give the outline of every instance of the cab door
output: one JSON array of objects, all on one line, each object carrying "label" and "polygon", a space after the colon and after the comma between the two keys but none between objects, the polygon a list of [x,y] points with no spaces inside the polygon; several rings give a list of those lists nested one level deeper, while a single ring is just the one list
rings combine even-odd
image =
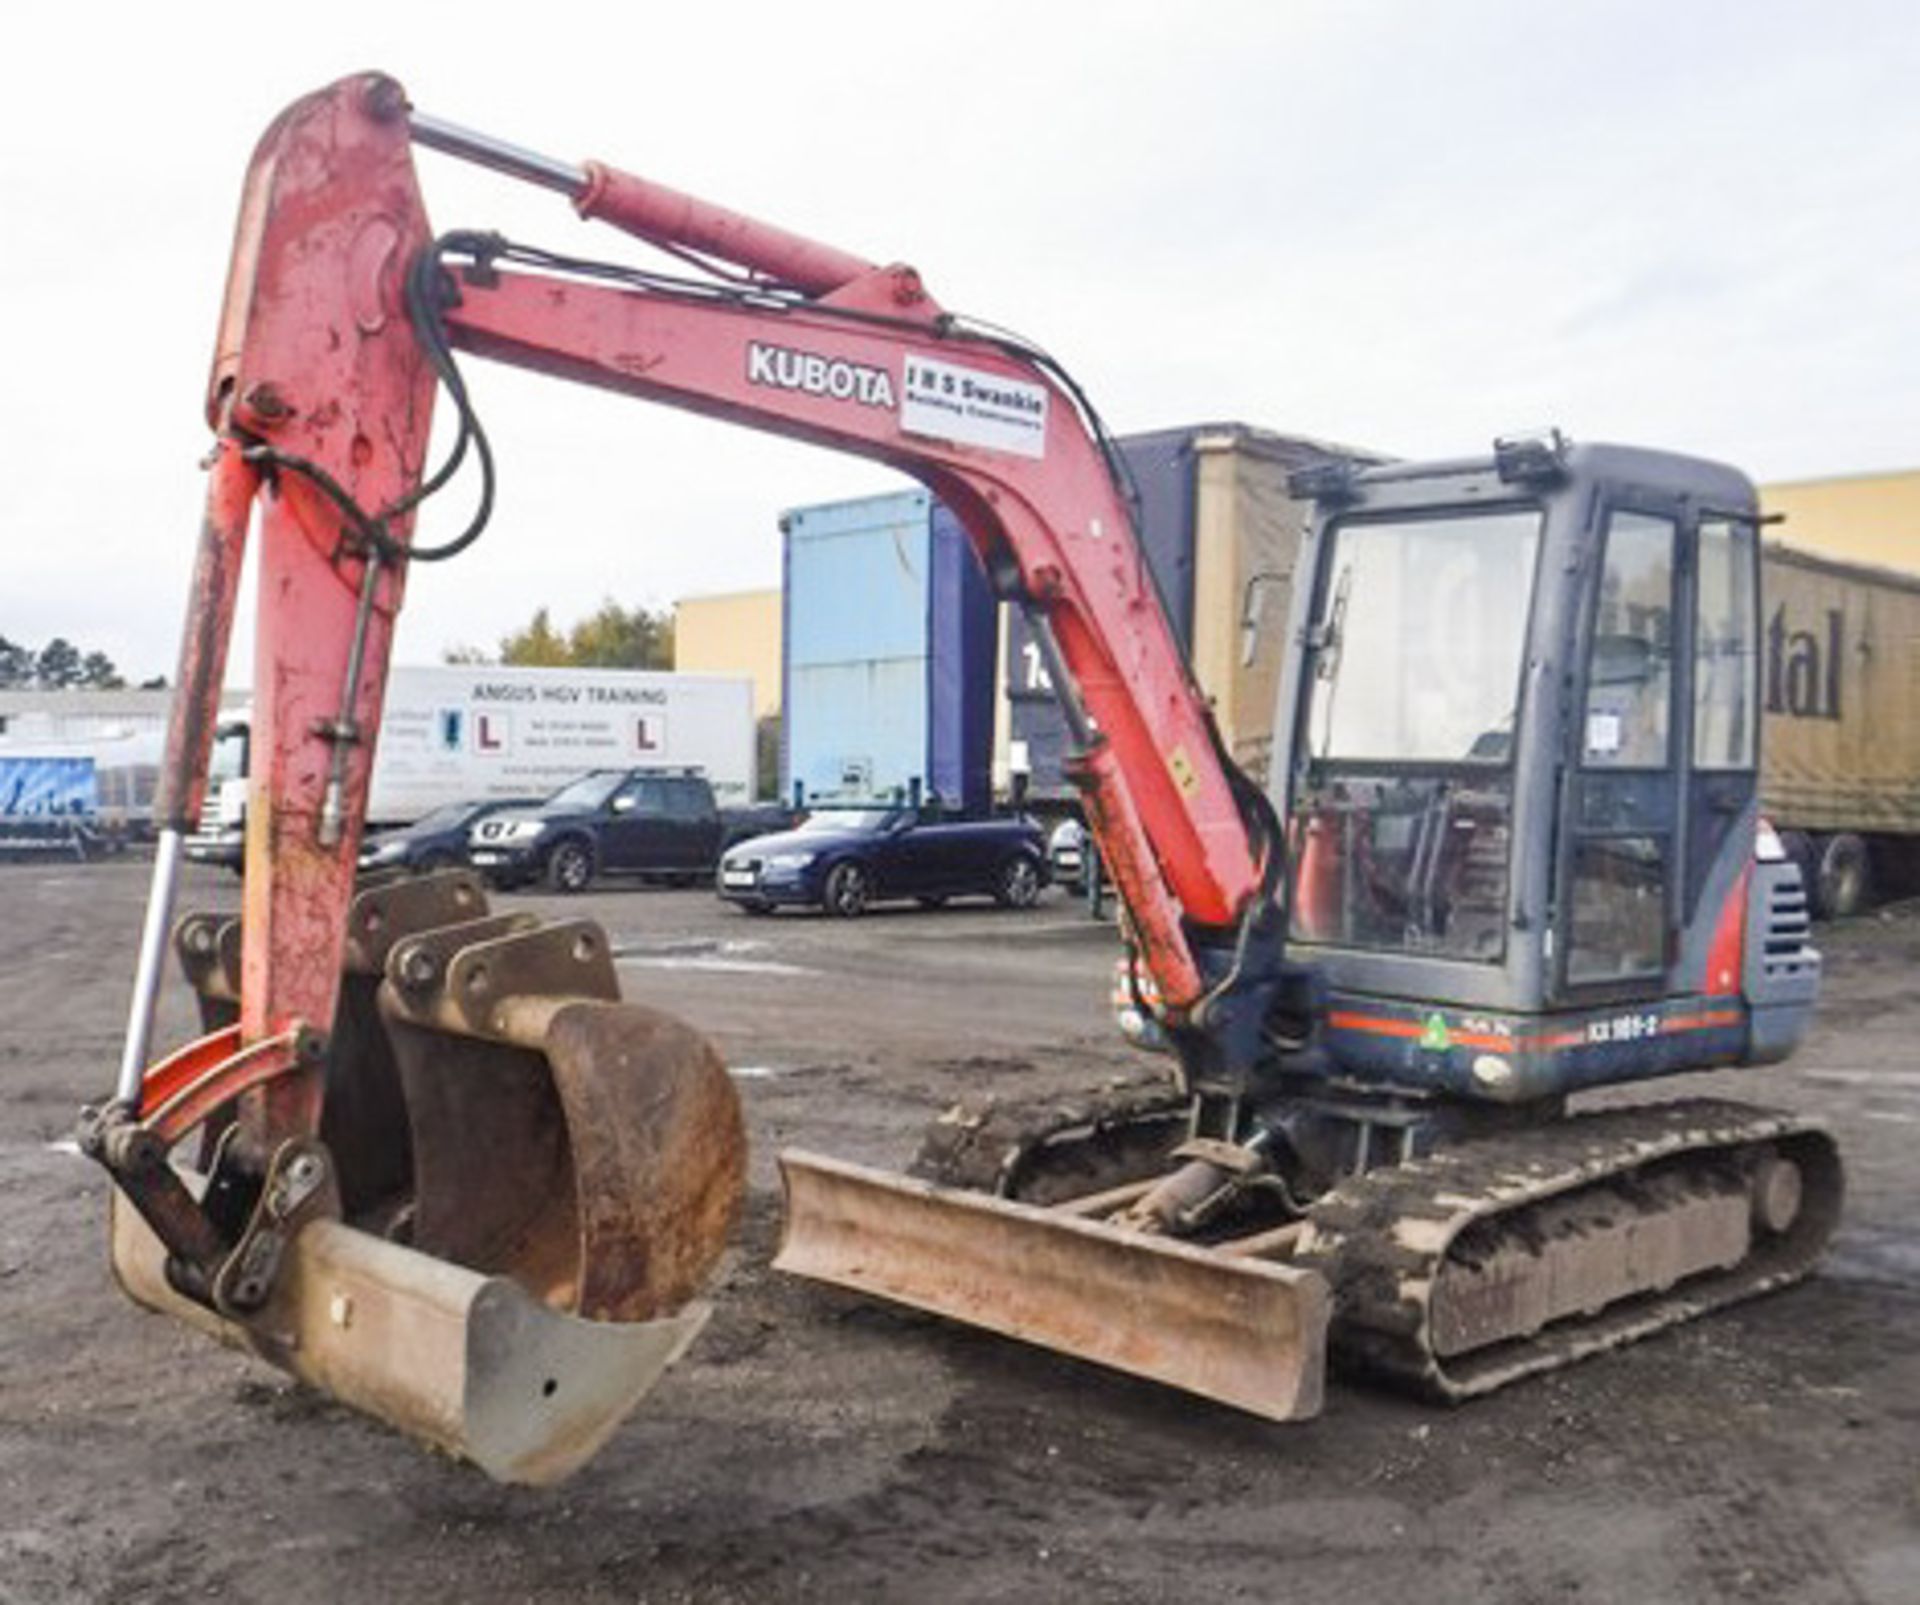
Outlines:
[{"label": "cab door", "polygon": [[1580,688],[1574,699],[1558,873],[1555,988],[1562,1002],[1582,1004],[1663,996],[1676,951],[1682,846],[1680,737],[1683,685],[1679,608],[1683,529],[1679,506],[1657,502],[1606,507],[1584,623]]},{"label": "cab door", "polygon": [[1703,517],[1695,534],[1691,575],[1691,764],[1685,779],[1686,870],[1681,907],[1683,930],[1718,920],[1719,903],[1750,860],[1757,809],[1761,616],[1758,531],[1750,519],[1711,514]]},{"label": "cab door", "polygon": [[1712,511],[1642,493],[1606,507],[1578,658],[1582,671],[1571,723],[1557,896],[1555,990],[1560,1001],[1576,1005],[1657,998],[1701,986],[1706,944],[1751,855],[1758,786],[1759,550],[1752,510]]},{"label": "cab door", "polygon": [[661,782],[664,801],[659,849],[653,866],[684,874],[710,872],[718,856],[721,825],[708,783],[696,777],[669,777]]},{"label": "cab door", "polygon": [[629,778],[609,800],[606,819],[601,828],[601,863],[610,870],[632,871],[651,867],[663,804],[662,784],[656,777],[636,776]]}]

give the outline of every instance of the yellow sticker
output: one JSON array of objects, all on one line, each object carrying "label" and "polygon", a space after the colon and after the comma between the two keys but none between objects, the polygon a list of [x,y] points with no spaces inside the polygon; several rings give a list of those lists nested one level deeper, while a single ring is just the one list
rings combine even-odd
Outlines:
[{"label": "yellow sticker", "polygon": [[1190,795],[1198,788],[1198,778],[1184,747],[1176,747],[1168,756],[1168,766],[1178,788],[1183,795]]}]

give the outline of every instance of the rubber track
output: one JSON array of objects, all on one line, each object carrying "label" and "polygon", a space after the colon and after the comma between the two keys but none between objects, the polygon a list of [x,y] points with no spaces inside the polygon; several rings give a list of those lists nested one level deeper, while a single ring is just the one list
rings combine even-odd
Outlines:
[{"label": "rubber track", "polygon": [[[1100,1088],[1061,1095],[957,1105],[928,1127],[908,1174],[943,1185],[1043,1203],[1109,1186],[1115,1178],[1102,1172],[1100,1138],[1184,1115],[1188,1101],[1169,1077],[1155,1076],[1113,1082]],[[1069,1133],[1084,1134],[1087,1139],[1047,1152],[1048,1141]]]},{"label": "rubber track", "polygon": [[[1342,1184],[1312,1206],[1312,1228],[1294,1263],[1325,1274],[1335,1291],[1335,1358],[1433,1398],[1463,1399],[1630,1341],[1804,1276],[1816,1261],[1840,1213],[1841,1183],[1837,1150],[1822,1126],[1790,1114],[1717,1100],[1689,1100],[1574,1116],[1551,1125],[1461,1143],[1404,1165],[1382,1168]],[[1750,1145],[1778,1143],[1801,1163],[1805,1189],[1798,1221],[1781,1237],[1755,1239],[1756,1252],[1732,1269],[1690,1277],[1665,1293],[1644,1293],[1584,1319],[1556,1322],[1533,1336],[1442,1360],[1431,1351],[1428,1313],[1437,1275],[1458,1233],[1477,1221],[1520,1216],[1531,1204],[1629,1176],[1646,1165],[1692,1153],[1713,1164]],[[1410,1249],[1397,1234],[1401,1223],[1412,1223],[1425,1251]]]}]

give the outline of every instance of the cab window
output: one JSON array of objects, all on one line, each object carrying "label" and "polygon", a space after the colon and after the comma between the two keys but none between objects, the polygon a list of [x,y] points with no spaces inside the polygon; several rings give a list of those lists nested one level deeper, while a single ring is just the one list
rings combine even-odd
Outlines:
[{"label": "cab window", "polygon": [[1672,708],[1672,591],[1675,527],[1671,521],[1632,513],[1616,513],[1610,521],[1590,654],[1582,762],[1589,768],[1663,768],[1668,764]]},{"label": "cab window", "polygon": [[1601,574],[1592,620],[1570,871],[1566,979],[1571,986],[1598,985],[1659,973],[1666,963],[1675,799],[1672,763],[1675,550],[1679,531],[1673,520],[1618,510],[1609,519]]},{"label": "cab window", "polygon": [[664,808],[670,818],[693,819],[702,817],[706,811],[704,789],[700,781],[690,778],[663,781],[665,796]]},{"label": "cab window", "polygon": [[1707,520],[1699,528],[1695,617],[1693,762],[1699,770],[1745,770],[1755,766],[1758,713],[1758,613],[1755,592],[1754,531],[1749,525]]}]

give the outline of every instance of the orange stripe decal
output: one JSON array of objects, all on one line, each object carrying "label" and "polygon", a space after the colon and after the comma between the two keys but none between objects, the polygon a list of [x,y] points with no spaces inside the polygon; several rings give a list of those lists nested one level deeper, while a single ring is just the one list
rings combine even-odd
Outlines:
[{"label": "orange stripe decal", "polygon": [[[1328,1023],[1331,1028],[1353,1030],[1400,1039],[1417,1039],[1424,1035],[1425,1028],[1422,1022],[1367,1015],[1344,1011],[1334,1011],[1329,1014]],[[1449,1045],[1492,1051],[1509,1052],[1515,1048],[1514,1040],[1509,1036],[1459,1031],[1449,1027],[1448,1036]]]}]

